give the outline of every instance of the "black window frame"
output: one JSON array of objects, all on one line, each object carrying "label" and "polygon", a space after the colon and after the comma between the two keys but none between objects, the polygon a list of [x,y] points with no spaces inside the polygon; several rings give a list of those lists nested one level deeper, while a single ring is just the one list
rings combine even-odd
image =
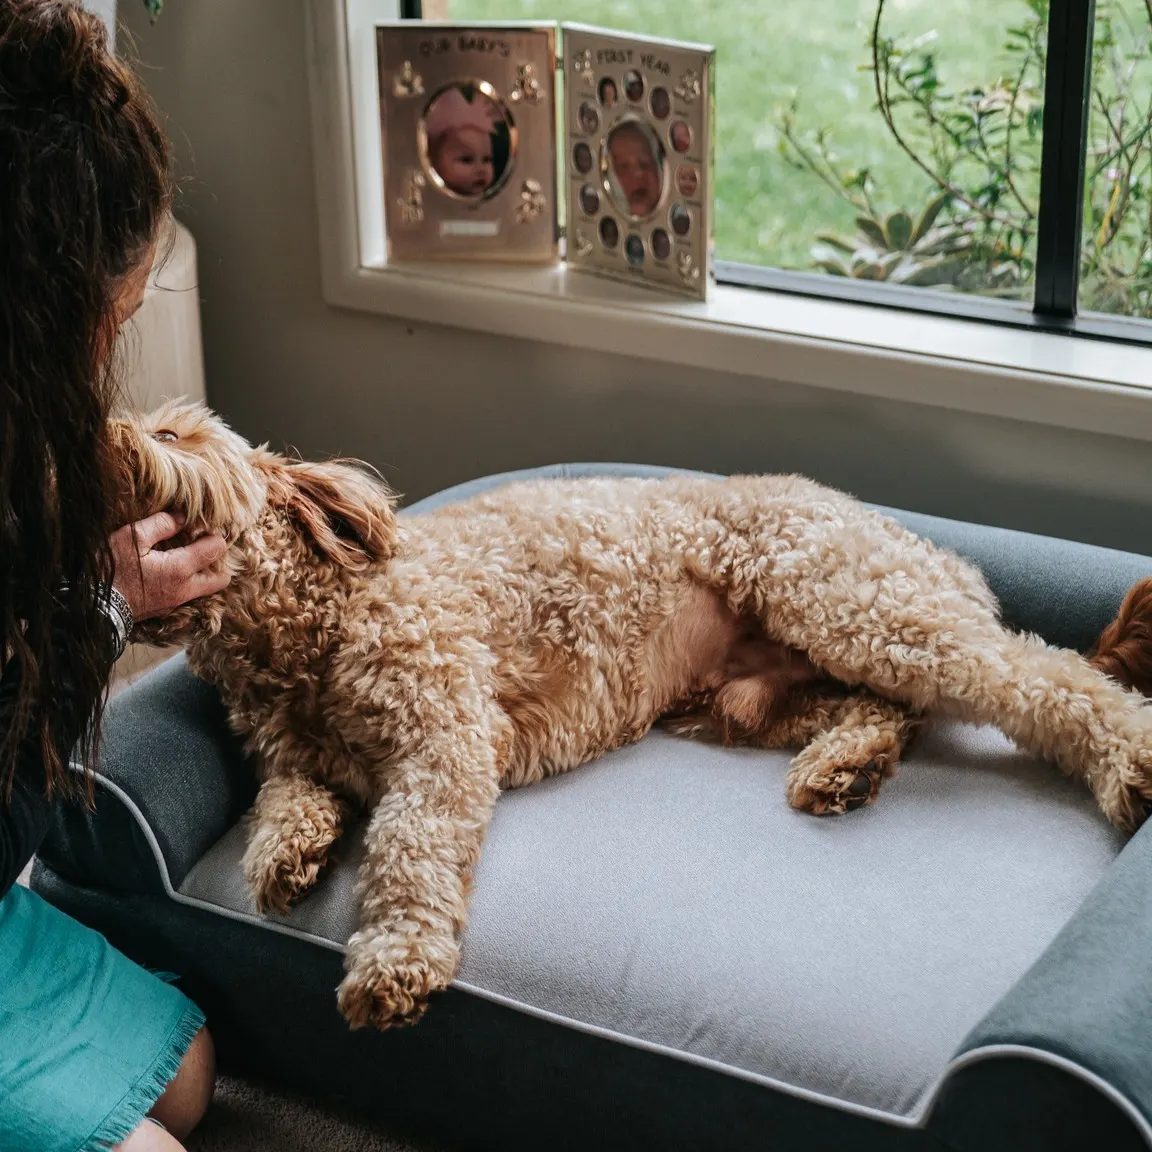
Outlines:
[{"label": "black window frame", "polygon": [[[925,314],[975,320],[1006,326],[1112,341],[1152,344],[1152,320],[1079,311],[1079,283],[1092,57],[1096,0],[1050,0],[1048,29],[1034,294],[1032,303],[1007,301],[970,294],[953,294],[720,260],[715,263],[717,283],[819,298],[881,306]],[[421,19],[422,0],[401,0],[402,19]]]}]

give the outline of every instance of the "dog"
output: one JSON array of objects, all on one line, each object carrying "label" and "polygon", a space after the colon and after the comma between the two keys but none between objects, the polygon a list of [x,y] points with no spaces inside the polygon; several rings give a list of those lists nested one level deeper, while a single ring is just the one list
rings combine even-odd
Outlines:
[{"label": "dog", "polygon": [[136,626],[135,639],[184,646],[191,669],[218,687],[232,724],[261,765],[262,780],[250,818],[244,873],[261,910],[284,910],[316,881],[330,848],[355,813],[369,813],[359,927],[349,940],[337,1004],[352,1027],[412,1022],[457,973],[472,874],[498,793],[571,768],[641,737],[661,718],[681,732],[743,744],[800,746],[785,786],[791,804],[814,813],[837,814],[872,802],[926,712],[997,725],[1012,739],[1086,782],[1112,823],[1129,831],[1142,823],[1152,792],[1152,709],[1080,656],[1006,629],[988,586],[975,568],[838,492],[798,476],[538,481],[512,485],[428,515],[397,518],[394,495],[375,476],[346,462],[305,463],[252,447],[204,407],[173,405],[111,426],[127,521],[167,508],[185,513],[188,533],[224,532],[232,580],[226,591]]}]

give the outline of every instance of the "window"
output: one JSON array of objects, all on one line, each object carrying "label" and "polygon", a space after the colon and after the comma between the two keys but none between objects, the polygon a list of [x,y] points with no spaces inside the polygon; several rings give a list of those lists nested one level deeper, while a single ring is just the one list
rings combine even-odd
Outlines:
[{"label": "window", "polygon": [[1152,0],[856,0],[785,0],[760,6],[721,0],[704,7],[650,0],[426,0],[412,0],[405,14],[460,22],[515,19],[572,20],[664,37],[711,42],[717,46],[716,250],[719,281],[1112,337],[1151,339],[1131,318],[1152,317]]},{"label": "window", "polygon": [[1152,4],[1142,0],[1115,0],[1097,5],[1089,109],[1080,303],[1083,310],[1152,318],[1152,30]]}]

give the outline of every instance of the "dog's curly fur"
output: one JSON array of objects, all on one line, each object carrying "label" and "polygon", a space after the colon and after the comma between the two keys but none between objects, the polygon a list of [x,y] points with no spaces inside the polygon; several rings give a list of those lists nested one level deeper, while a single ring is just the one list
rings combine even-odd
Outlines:
[{"label": "dog's curly fur", "polygon": [[152,643],[185,643],[192,669],[218,686],[234,726],[264,766],[244,866],[260,908],[282,910],[314,882],[351,813],[370,811],[359,928],[349,942],[338,1005],[354,1027],[416,1019],[430,994],[447,987],[457,969],[472,871],[499,791],[563,771],[640,737],[662,716],[680,731],[733,742],[802,746],[786,781],[791,804],[814,813],[839,813],[873,800],[921,715],[929,710],[998,726],[1017,742],[1087,781],[1110,821],[1135,829],[1152,794],[1152,710],[1080,657],[1002,627],[993,596],[975,569],[839,493],[796,476],[546,481],[510,486],[433,514],[396,520],[391,493],[373,477],[348,465],[297,463],[245,443],[204,408],[171,406],[149,417],[115,424],[128,518],[175,506],[187,512],[190,532],[224,530],[233,580],[226,591],[138,629]]}]

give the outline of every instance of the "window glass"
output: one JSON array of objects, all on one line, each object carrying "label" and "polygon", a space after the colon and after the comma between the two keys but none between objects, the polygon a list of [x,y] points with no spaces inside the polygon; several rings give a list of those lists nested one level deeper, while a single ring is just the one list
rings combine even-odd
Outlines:
[{"label": "window glass", "polygon": [[1152,317],[1152,58],[1152,5],[1142,0],[1098,0],[1094,39],[1092,85],[1087,144],[1080,295],[1080,309],[1139,317]]},{"label": "window glass", "polygon": [[425,0],[424,16],[455,21],[532,19],[577,21],[647,35],[711,43],[717,47],[715,222],[718,259],[932,289],[1031,300],[1038,204],[1047,0],[778,0],[767,5],[720,0],[702,6],[655,0]]}]

